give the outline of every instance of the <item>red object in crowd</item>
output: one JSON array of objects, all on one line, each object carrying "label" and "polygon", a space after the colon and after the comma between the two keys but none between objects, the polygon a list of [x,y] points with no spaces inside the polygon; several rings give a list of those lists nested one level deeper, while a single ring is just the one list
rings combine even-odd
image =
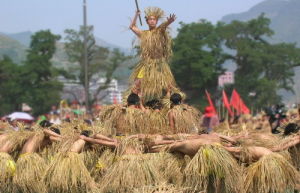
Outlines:
[{"label": "red object in crowd", "polygon": [[118,104],[118,101],[116,95],[114,95],[113,98],[113,104]]},{"label": "red object in crowd", "polygon": [[214,114],[216,114],[216,110],[213,103],[211,98],[210,95],[207,90],[205,90],[208,102],[209,102],[209,105],[212,109]]},{"label": "red object in crowd", "polygon": [[222,98],[224,107],[226,107],[226,109],[227,109],[230,116],[233,117],[234,115],[234,114],[231,109],[230,106],[230,104],[227,96],[225,91],[223,89],[222,94]]},{"label": "red object in crowd", "polygon": [[72,105],[76,105],[80,103],[79,102],[75,100],[74,99],[71,103]]},{"label": "red object in crowd", "polygon": [[232,93],[230,104],[235,109],[236,109],[238,114],[249,114],[250,112],[249,108],[246,106],[240,96],[235,89],[234,89]]},{"label": "red object in crowd", "polygon": [[204,115],[206,116],[204,117],[212,117],[217,113],[214,112],[214,108],[211,106],[207,106],[205,109]]}]

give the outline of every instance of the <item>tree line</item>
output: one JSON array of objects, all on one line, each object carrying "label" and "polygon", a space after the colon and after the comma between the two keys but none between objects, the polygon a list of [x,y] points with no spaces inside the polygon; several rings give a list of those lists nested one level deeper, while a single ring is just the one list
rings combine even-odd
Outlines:
[{"label": "tree line", "polygon": [[[61,93],[63,89],[63,83],[58,81],[58,77],[61,76],[78,84],[85,87],[84,80],[84,57],[83,52],[84,47],[83,43],[84,31],[82,27],[78,31],[70,29],[65,30],[65,36],[64,48],[71,64],[64,69],[53,66],[51,59],[55,53],[57,41],[62,38],[58,35],[52,34],[50,30],[42,30],[32,35],[30,46],[27,52],[26,60],[20,65],[15,64],[8,56],[3,56],[0,61],[0,115],[4,115],[13,111],[20,110],[23,102],[32,107],[34,115],[40,115],[48,112],[52,105],[58,104],[61,99]],[[88,81],[89,83],[94,75],[97,78],[106,77],[105,83],[98,86],[95,93],[89,95],[89,102],[90,106],[97,101],[100,92],[106,89],[111,81],[114,77],[114,72],[121,63],[131,58],[123,54],[120,50],[116,49],[111,50],[97,45],[93,33],[93,26],[87,27],[87,36],[88,70]]]},{"label": "tree line", "polygon": [[[246,22],[234,21],[228,24],[220,22],[214,24],[205,20],[188,24],[182,23],[174,40],[173,51],[173,58],[171,64],[171,69],[180,88],[188,94],[187,102],[203,107],[206,103],[205,94],[205,88],[211,93],[216,100],[221,94],[221,90],[218,86],[218,76],[225,72],[224,64],[233,64],[235,69],[235,83],[231,85],[226,85],[225,89],[230,92],[233,88],[237,89],[246,103],[258,108],[262,108],[267,105],[281,103],[281,98],[277,91],[281,89],[293,92],[293,84],[294,68],[300,65],[300,50],[295,44],[285,43],[272,44],[271,40],[274,33],[270,28],[270,20],[263,15],[257,18]],[[3,56],[0,61],[0,115],[21,109],[21,103],[26,103],[33,108],[33,114],[38,115],[47,112],[53,104],[57,104],[60,100],[60,95],[64,85],[56,79],[60,76],[73,80],[84,87],[84,79],[83,30],[82,26],[78,31],[70,29],[65,30],[64,48],[70,61],[74,64],[65,69],[59,69],[53,66],[51,60],[56,50],[56,42],[62,38],[52,33],[48,30],[43,30],[35,33],[32,37],[26,60],[20,65],[15,64],[9,57]],[[114,76],[115,70],[125,61],[129,60],[132,56],[126,56],[117,49],[111,50],[97,45],[93,33],[93,27],[87,27],[88,36],[88,64],[89,68],[88,81],[91,81],[92,77],[106,77],[105,85],[99,85],[94,94],[89,95],[89,104],[92,105],[98,98],[98,94],[107,87]],[[249,93],[255,93],[255,96],[249,96]]]},{"label": "tree line", "polygon": [[[262,108],[269,105],[281,103],[281,97],[277,92],[282,89],[293,92],[293,84],[294,68],[300,65],[300,50],[295,44],[285,43],[272,44],[271,41],[274,33],[270,28],[270,20],[262,14],[257,18],[246,22],[238,21],[234,21],[228,24],[220,22],[213,24],[205,19],[195,23],[188,24],[182,23],[177,36],[174,40],[174,55],[171,67],[178,84],[187,94],[189,102],[199,105],[203,107],[206,103],[205,96],[205,88],[214,94],[213,98],[218,99],[221,95],[221,88],[218,87],[218,76],[224,73],[225,70],[224,65],[229,63],[235,66],[235,83],[231,85],[226,85],[225,89],[230,93],[234,87],[237,89],[246,103],[256,108]],[[249,94],[255,92],[255,96]]]}]

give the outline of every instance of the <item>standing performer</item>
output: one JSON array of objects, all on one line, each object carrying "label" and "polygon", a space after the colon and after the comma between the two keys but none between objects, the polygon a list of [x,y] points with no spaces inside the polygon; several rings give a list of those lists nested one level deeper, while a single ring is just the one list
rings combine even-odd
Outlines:
[{"label": "standing performer", "polygon": [[137,35],[140,40],[140,61],[134,70],[131,76],[131,80],[133,84],[131,91],[137,94],[142,93],[144,102],[156,99],[160,100],[163,96],[167,89],[171,86],[176,89],[175,86],[176,84],[168,63],[170,58],[172,54],[171,45],[171,39],[167,30],[168,26],[175,21],[176,17],[173,13],[168,17],[166,22],[164,22],[157,27],[158,21],[164,16],[164,12],[160,8],[154,7],[150,7],[145,10],[146,17],[145,15],[146,21],[149,27],[149,30],[142,31],[136,26],[136,22],[139,15],[140,15],[140,11],[138,9],[133,20],[129,28]]}]

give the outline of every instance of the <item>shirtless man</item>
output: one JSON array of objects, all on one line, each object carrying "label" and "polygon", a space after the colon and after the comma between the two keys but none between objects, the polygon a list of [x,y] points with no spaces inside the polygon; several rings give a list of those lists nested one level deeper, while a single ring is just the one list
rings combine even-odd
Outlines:
[{"label": "shirtless man", "polygon": [[[59,133],[59,130],[55,128],[51,128],[49,129],[43,129],[44,133],[45,134],[43,138],[38,137],[38,135],[35,135],[28,139],[25,143],[22,149],[22,154],[25,153],[31,153],[35,152],[42,147],[54,141],[59,141],[63,138],[62,137]],[[10,141],[8,139],[8,135],[4,134],[2,135],[0,135],[0,143],[2,140],[3,144],[0,148],[0,152],[12,153],[13,147],[14,144]]]}]

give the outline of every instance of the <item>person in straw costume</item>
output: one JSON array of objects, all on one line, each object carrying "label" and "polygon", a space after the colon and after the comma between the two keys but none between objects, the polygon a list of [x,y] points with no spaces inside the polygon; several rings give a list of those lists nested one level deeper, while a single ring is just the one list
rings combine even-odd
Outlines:
[{"label": "person in straw costume", "polygon": [[163,179],[160,174],[158,169],[153,165],[152,158],[152,154],[145,154],[145,149],[144,142],[139,139],[137,135],[127,137],[123,137],[116,140],[114,140],[98,134],[97,136],[89,137],[82,138],[88,142],[97,144],[105,146],[111,148],[115,150],[114,156],[111,161],[109,154],[109,159],[101,158],[96,166],[101,165],[106,171],[103,177],[99,179],[100,186],[102,192],[132,192],[135,188],[139,188],[145,186],[153,186],[159,184]]},{"label": "person in straw costume", "polygon": [[170,110],[168,112],[168,120],[170,131],[175,134],[176,133],[198,133],[198,127],[200,116],[200,112],[196,111],[193,108],[186,105],[182,104],[182,98],[181,94],[177,93],[173,93],[170,98],[171,106]]},{"label": "person in straw costume", "polygon": [[61,141],[61,136],[57,130],[44,129],[40,131],[35,131],[35,135],[28,139],[24,145],[21,152],[16,164],[17,165],[15,174],[13,178],[13,183],[19,192],[20,191],[26,193],[38,193],[47,192],[45,185],[42,181],[43,174],[46,168],[46,161],[37,153],[42,150],[47,146],[51,145],[53,141]]},{"label": "person in straw costume", "polygon": [[246,168],[244,176],[244,189],[246,193],[268,193],[272,192],[285,193],[288,191],[294,191],[299,183],[299,174],[295,167],[283,156],[277,153],[272,152],[272,150],[263,147],[253,146],[247,147],[225,147],[225,149],[234,155],[238,159],[242,162],[247,162],[245,163],[251,164]]},{"label": "person in straw costume", "polygon": [[61,145],[61,151],[55,155],[52,161],[46,170],[43,181],[46,185],[48,192],[63,193],[75,193],[96,192],[98,191],[97,186],[85,165],[82,152],[86,144],[85,140],[81,139],[84,135],[89,136],[92,132],[85,130],[81,132],[80,137],[76,136],[70,137],[64,141]]},{"label": "person in straw costume", "polygon": [[168,33],[167,29],[169,25],[175,21],[176,17],[173,13],[166,19],[168,20],[164,22],[157,27],[158,21],[164,17],[164,11],[157,7],[150,7],[145,10],[145,18],[147,23],[149,27],[149,30],[141,31],[136,25],[137,18],[140,14],[139,10],[137,11],[131,24],[130,25],[130,29],[136,34],[140,41],[140,62],[135,68],[130,78],[131,82],[133,83],[133,87],[131,88],[131,92],[139,93],[143,93],[143,101],[147,102],[156,99],[162,99],[167,89],[171,86],[175,92],[178,91],[174,78],[172,74],[168,63],[170,58],[172,54],[171,47],[171,39]]},{"label": "person in straw costume", "polygon": [[[29,153],[34,151],[38,145],[37,140],[38,136],[43,136],[42,132],[26,130],[22,128],[22,129],[18,131],[9,132],[3,133],[5,134],[0,135],[0,161],[1,159],[0,170],[2,171],[0,177],[0,181],[1,191],[8,192],[13,192],[19,185],[15,186],[13,183],[13,176],[15,181],[17,179],[22,181],[24,176],[22,172],[25,172],[27,176],[33,177],[32,175],[34,172],[35,167],[30,168],[30,171],[26,171],[27,167],[31,167],[32,162],[25,162],[28,164],[24,164],[21,158],[24,153]],[[56,134],[48,129],[44,129],[45,136],[44,142],[46,145],[50,140],[54,140],[56,138],[52,136]],[[18,168],[14,161],[13,157],[17,157],[20,153],[21,155],[18,160]],[[19,188],[21,187],[23,183],[21,183]],[[30,184],[26,185],[26,186],[30,187]],[[26,190],[28,188],[23,186]],[[27,178],[26,180],[32,180]],[[37,155],[34,156],[37,157]]]},{"label": "person in straw costume", "polygon": [[144,113],[144,106],[143,106],[139,96],[135,93],[131,93],[127,98],[127,102],[125,106],[116,105],[112,105],[103,110],[100,114],[100,120],[104,122],[104,127],[108,128],[112,128],[115,130],[110,134],[114,135],[118,135],[118,136],[131,134],[136,133],[140,133],[144,132],[144,128],[145,123],[144,118],[145,114]]}]

